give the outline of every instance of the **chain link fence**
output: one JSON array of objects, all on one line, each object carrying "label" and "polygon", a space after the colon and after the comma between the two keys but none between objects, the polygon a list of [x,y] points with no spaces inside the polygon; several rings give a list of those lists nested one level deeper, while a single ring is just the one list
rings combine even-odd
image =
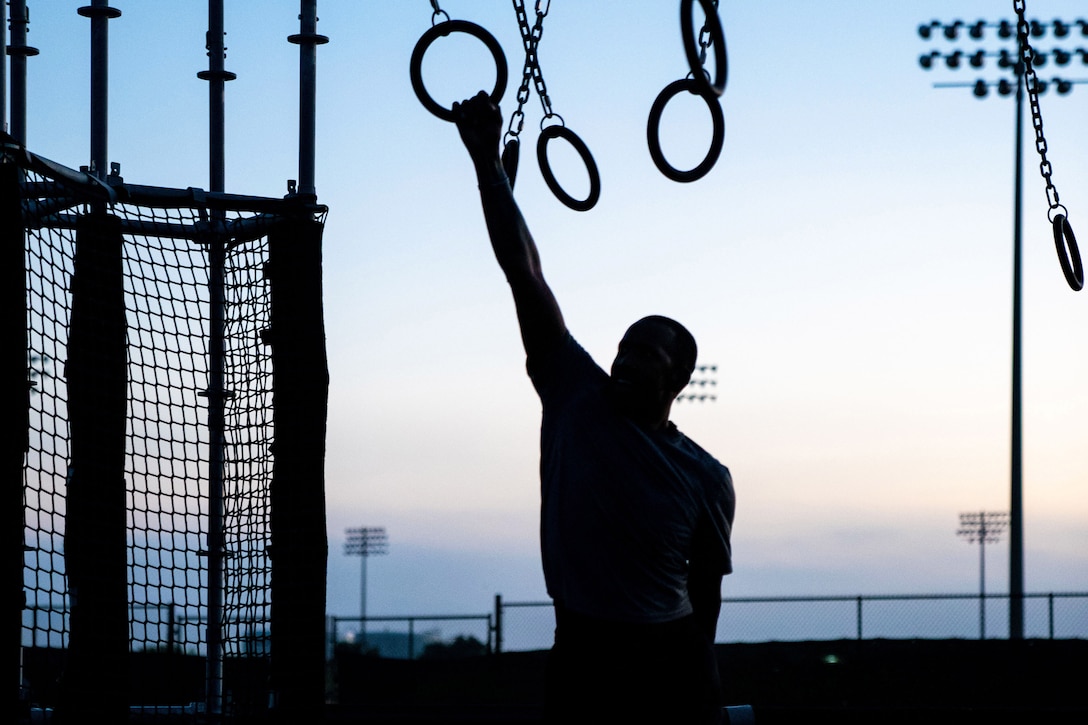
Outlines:
[{"label": "chain link fence", "polygon": [[[718,643],[852,639],[959,639],[1004,638],[1008,637],[1009,595],[938,594],[934,595],[892,595],[723,598],[716,639]],[[1024,598],[1025,638],[1088,639],[1088,592],[1026,594]],[[496,598],[496,650],[503,651],[546,649],[550,646],[555,626],[551,601],[506,602]]]},{"label": "chain link fence", "polygon": [[492,614],[473,615],[380,616],[372,617],[329,617],[328,624],[329,657],[339,648],[391,659],[417,659],[423,657],[447,657],[496,652],[493,638],[496,631]]},{"label": "chain link fence", "polygon": [[[1008,637],[1009,595],[936,594],[932,595],[886,595],[723,598],[715,641],[722,644],[857,639],[1004,639]],[[494,611],[488,614],[366,617],[329,617],[329,655],[338,647],[350,647],[383,657],[409,659],[438,654],[531,651],[551,648],[555,623],[551,601],[504,601],[500,595],[495,598]],[[1088,639],[1088,592],[1024,594],[1025,639]]]}]

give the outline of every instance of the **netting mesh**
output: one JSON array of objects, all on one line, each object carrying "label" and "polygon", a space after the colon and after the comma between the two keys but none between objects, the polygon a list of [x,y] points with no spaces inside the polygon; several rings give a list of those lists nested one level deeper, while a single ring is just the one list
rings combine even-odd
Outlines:
[{"label": "netting mesh", "polygon": [[[71,275],[74,229],[68,228],[45,234],[38,230],[28,230],[26,251],[29,360],[32,384],[30,401],[29,444],[24,471],[24,489],[26,533],[25,546],[25,576],[24,645],[43,647],[67,647],[67,591],[63,568],[64,486],[69,455],[65,389],[62,366],[66,357],[66,334],[69,306],[67,295],[68,281]],[[50,183],[44,194],[59,193],[59,189]],[[44,178],[31,179],[45,185]]]},{"label": "netting mesh", "polygon": [[[29,444],[23,475],[25,525],[23,651],[65,650],[71,644],[71,600],[65,567],[66,493],[71,453],[66,372],[78,219],[95,208],[121,220],[127,367],[126,479],[129,651],[219,660],[219,666],[205,668],[209,678],[222,678],[223,661],[267,656],[271,628],[270,493],[273,465],[272,352],[261,337],[270,326],[270,289],[264,273],[269,258],[266,232],[276,221],[274,213],[205,208],[191,199],[188,205],[105,204],[36,169],[23,172],[28,348],[31,381]],[[199,681],[198,699],[224,686]],[[35,684],[34,656],[23,675],[32,690]],[[32,699],[48,702],[42,675]],[[222,289],[221,308],[216,307],[216,289]],[[221,257],[209,251],[220,244]]]},{"label": "netting mesh", "polygon": [[[128,498],[130,615],[130,647],[206,654],[202,648],[206,639],[200,625],[206,615],[208,578],[206,556],[199,555],[207,540],[208,464],[207,397],[200,395],[208,386],[208,268],[206,251],[191,241],[126,234],[123,249],[129,385],[126,476]],[[190,210],[147,210],[119,204],[112,211],[120,217],[191,225]]]},{"label": "netting mesh", "polygon": [[261,335],[269,328],[268,285],[263,273],[268,248],[262,243],[234,247],[229,253],[224,297],[231,312],[226,318],[225,353],[231,364],[226,371],[226,389],[231,392],[224,425],[227,447],[224,506],[224,543],[229,556],[226,563],[225,643],[227,656],[261,655],[267,652],[271,601],[268,593],[271,577],[268,486],[272,473],[272,422],[268,414],[272,409],[272,372],[267,346],[261,344]]}]

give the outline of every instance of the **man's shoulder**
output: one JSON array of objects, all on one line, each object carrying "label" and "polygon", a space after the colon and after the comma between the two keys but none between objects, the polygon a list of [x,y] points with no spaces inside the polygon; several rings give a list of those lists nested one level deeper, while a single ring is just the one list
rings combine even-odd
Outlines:
[{"label": "man's shoulder", "polygon": [[706,458],[711,460],[716,464],[720,466],[722,465],[715,456],[704,448],[692,438],[682,431],[671,421],[666,424],[669,435],[676,441],[676,445],[682,447],[698,457]]},{"label": "man's shoulder", "polygon": [[565,331],[561,339],[547,349],[543,351],[527,357],[526,364],[528,374],[539,393],[554,385],[566,383],[585,378],[598,380],[608,376],[603,370],[574,338],[569,331]]},{"label": "man's shoulder", "polygon": [[670,421],[671,432],[675,437],[676,445],[686,451],[688,455],[700,462],[708,474],[713,474],[716,480],[732,484],[732,478],[729,468],[716,457],[691,438],[677,428]]}]

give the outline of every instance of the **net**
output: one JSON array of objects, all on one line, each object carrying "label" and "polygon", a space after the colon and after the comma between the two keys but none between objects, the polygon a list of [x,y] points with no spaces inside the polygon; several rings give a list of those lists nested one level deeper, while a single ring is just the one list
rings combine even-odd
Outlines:
[{"label": "net", "polygon": [[[116,176],[104,183],[7,145],[3,159],[19,195],[25,265],[27,366],[31,384],[22,486],[24,520],[22,646],[24,703],[102,714],[136,706],[195,703],[228,716],[266,703],[272,624],[272,498],[277,381],[266,333],[272,328],[268,235],[286,223],[316,223],[318,245],[325,212],[309,198],[268,199],[126,185]],[[312,350],[314,370],[324,365],[323,350]],[[120,406],[123,423],[112,422],[109,411]],[[123,633],[109,622],[123,616]],[[308,563],[324,572],[324,561]]]}]

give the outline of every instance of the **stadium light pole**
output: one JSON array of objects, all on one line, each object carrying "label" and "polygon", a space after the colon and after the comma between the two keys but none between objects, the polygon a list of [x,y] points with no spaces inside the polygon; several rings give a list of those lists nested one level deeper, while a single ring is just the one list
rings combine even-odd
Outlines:
[{"label": "stadium light pole", "polygon": [[[1015,93],[1014,247],[1013,298],[1010,493],[1009,529],[1010,533],[1009,590],[1009,639],[1022,639],[1024,635],[1023,606],[1024,586],[1023,549],[1022,474],[1021,316],[1022,300],[1021,266],[1022,208],[1022,158],[1024,71],[1019,55],[1016,21],[1003,20],[996,22],[981,20],[969,24],[957,19],[949,23],[934,20],[918,27],[918,33],[923,40],[942,38],[944,42],[956,42],[964,32],[974,44],[967,50],[949,46],[947,50],[932,50],[918,59],[923,69],[932,70],[942,60],[948,69],[955,71],[966,66],[978,70],[984,67],[988,59],[996,59],[997,68],[1012,76],[993,81],[979,80],[966,83],[933,83],[936,88],[970,87],[977,98],[986,98],[992,88],[1002,97]],[[1046,37],[1048,31],[1059,41],[1077,35],[1088,38],[1088,20],[1064,21],[1056,19],[1050,22],[1029,21],[1029,35],[1033,41]],[[1088,49],[1053,48],[1048,51],[1035,50],[1031,63],[1036,70],[1046,67],[1050,56],[1058,67],[1068,66],[1078,55],[1082,65],[1088,65]],[[1037,91],[1041,94],[1053,86],[1061,96],[1071,92],[1075,84],[1088,83],[1088,79],[1071,79],[1056,77],[1049,82],[1040,78]],[[988,30],[995,31],[998,40],[1006,46],[997,50],[981,47]]]},{"label": "stadium light pole", "polygon": [[347,529],[347,539],[345,543],[345,554],[360,556],[362,561],[361,570],[361,589],[360,610],[361,624],[360,628],[362,639],[365,644],[366,619],[367,569],[367,560],[370,556],[386,554],[388,550],[388,540],[385,527],[357,527]]},{"label": "stadium light pole", "polygon": [[960,528],[956,531],[957,535],[966,538],[970,544],[979,543],[980,559],[980,587],[979,591],[980,607],[980,639],[985,639],[985,544],[997,542],[1008,523],[1008,513],[1004,512],[982,512],[963,513],[959,514]]}]

